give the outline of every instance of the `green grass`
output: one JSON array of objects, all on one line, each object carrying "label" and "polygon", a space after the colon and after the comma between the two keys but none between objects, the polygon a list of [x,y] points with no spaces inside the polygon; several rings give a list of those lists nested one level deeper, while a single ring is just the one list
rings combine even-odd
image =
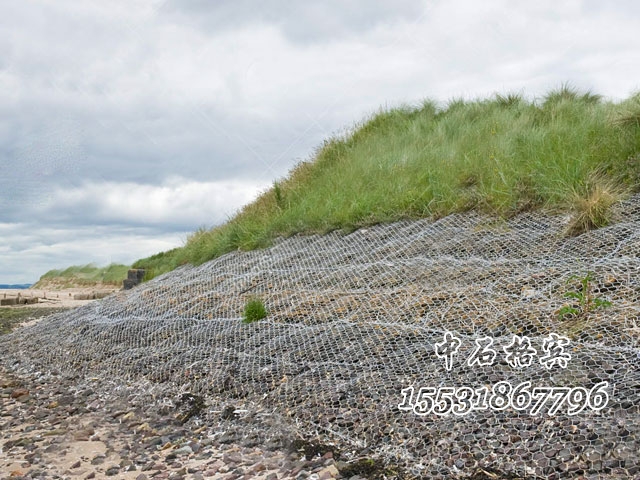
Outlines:
[{"label": "green grass", "polygon": [[62,287],[81,286],[87,286],[101,284],[120,285],[127,276],[129,266],[118,264],[111,264],[105,267],[97,267],[94,263],[81,266],[72,266],[65,269],[55,270],[51,270],[42,275],[37,283],[31,288],[42,288],[47,285],[55,284]]},{"label": "green grass", "polygon": [[0,307],[0,335],[10,333],[15,326],[20,323],[50,315],[67,309],[64,308],[46,307]]},{"label": "green grass", "polygon": [[244,314],[243,323],[250,323],[258,321],[265,318],[268,314],[263,302],[257,298],[251,298],[247,303],[244,310]]},{"label": "green grass", "polygon": [[148,279],[186,263],[199,264],[236,249],[245,250],[266,247],[276,236],[288,236],[298,233],[323,233],[338,229],[350,231],[363,226],[409,218],[435,218],[472,209],[503,217],[536,209],[571,212],[575,219],[566,234],[575,235],[610,223],[610,206],[640,186],[640,94],[618,103],[610,102],[590,93],[581,93],[565,86],[534,102],[513,94],[472,101],[455,100],[442,107],[429,100],[418,107],[403,107],[380,111],[354,128],[351,134],[326,140],[317,150],[310,161],[300,163],[290,173],[224,224],[209,230],[201,229],[191,235],[184,246],[137,261],[133,267],[149,269]]}]

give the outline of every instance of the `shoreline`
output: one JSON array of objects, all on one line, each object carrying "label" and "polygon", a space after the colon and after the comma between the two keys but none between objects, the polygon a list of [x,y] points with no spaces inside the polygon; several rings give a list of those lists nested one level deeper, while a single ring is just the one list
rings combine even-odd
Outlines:
[{"label": "shoreline", "polygon": [[21,308],[25,306],[37,308],[50,307],[71,308],[81,306],[100,298],[107,296],[120,290],[117,286],[112,286],[96,285],[98,286],[80,287],[74,287],[62,289],[0,289],[0,300],[15,299],[27,299],[27,304],[1,305],[0,308]]}]

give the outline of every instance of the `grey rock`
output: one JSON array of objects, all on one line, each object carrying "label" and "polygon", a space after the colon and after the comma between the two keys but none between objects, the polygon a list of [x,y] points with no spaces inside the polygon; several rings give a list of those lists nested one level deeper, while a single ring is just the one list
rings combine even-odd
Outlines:
[{"label": "grey rock", "polygon": [[188,445],[187,445],[178,449],[173,452],[176,455],[189,455],[194,453],[193,449]]},{"label": "grey rock", "polygon": [[113,476],[117,475],[120,471],[120,467],[118,466],[112,466],[106,470],[105,475],[108,476]]}]

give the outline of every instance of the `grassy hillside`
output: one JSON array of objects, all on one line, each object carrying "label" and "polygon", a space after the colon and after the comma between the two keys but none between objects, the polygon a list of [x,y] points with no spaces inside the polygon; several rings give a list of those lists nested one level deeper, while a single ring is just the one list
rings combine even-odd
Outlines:
[{"label": "grassy hillside", "polygon": [[128,266],[119,264],[111,264],[105,267],[100,268],[93,264],[88,264],[83,266],[72,266],[62,270],[51,270],[41,276],[39,280],[32,288],[50,288],[55,287],[64,288],[80,286],[105,285],[122,285],[122,281],[127,277]]},{"label": "grassy hillside", "polygon": [[435,102],[427,101],[417,108],[403,107],[379,112],[356,127],[350,135],[325,141],[310,161],[298,164],[286,179],[278,182],[224,225],[193,233],[184,246],[137,261],[133,266],[148,269],[152,277],[185,263],[199,264],[235,249],[252,249],[268,246],[273,237],[338,229],[351,230],[366,225],[406,218],[441,217],[451,213],[474,209],[500,216],[507,216],[533,209],[572,211],[574,220],[568,235],[607,224],[609,207],[640,186],[640,94],[618,103],[603,101],[600,96],[576,91],[566,86],[536,101],[529,101],[518,95],[496,96],[490,99],[471,101],[455,100],[440,109]]}]

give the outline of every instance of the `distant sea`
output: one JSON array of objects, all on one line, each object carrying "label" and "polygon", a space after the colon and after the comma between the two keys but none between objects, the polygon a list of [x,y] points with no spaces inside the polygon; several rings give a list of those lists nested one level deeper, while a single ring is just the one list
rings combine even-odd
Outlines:
[{"label": "distant sea", "polygon": [[28,289],[33,284],[0,284],[0,289]]}]

